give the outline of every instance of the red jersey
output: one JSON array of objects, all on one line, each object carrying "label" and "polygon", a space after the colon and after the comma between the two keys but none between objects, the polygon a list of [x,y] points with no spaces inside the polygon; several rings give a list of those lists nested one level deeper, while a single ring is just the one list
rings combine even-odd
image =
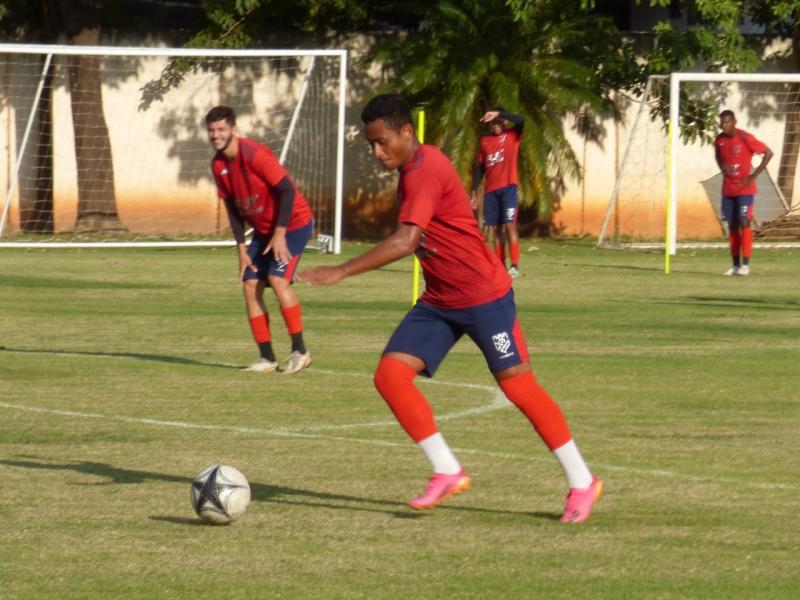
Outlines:
[{"label": "red jersey", "polygon": [[748,185],[742,185],[742,180],[751,174],[752,168],[752,154],[762,154],[767,150],[767,146],[750,134],[742,130],[736,129],[734,136],[728,136],[723,133],[719,134],[715,141],[715,150],[718,162],[721,163],[723,178],[722,196],[738,196],[755,195],[757,191],[755,181]]},{"label": "red jersey", "polygon": [[409,162],[399,168],[398,198],[400,205],[398,222],[415,224],[423,230],[416,254],[422,266],[426,287],[421,299],[425,302],[440,308],[451,309],[465,308],[496,300],[504,296],[511,287],[511,279],[495,254],[489,248],[481,235],[466,192],[454,168],[446,156],[434,145],[421,145]]},{"label": "red jersey", "polygon": [[511,128],[498,135],[485,135],[481,137],[477,159],[483,165],[485,172],[485,192],[489,192],[518,183],[517,161],[521,136],[518,130]]},{"label": "red jersey", "polygon": [[[271,235],[275,227],[278,215],[277,210],[280,199],[274,188],[287,174],[272,151],[267,146],[246,138],[238,138],[238,151],[236,156],[229,162],[220,151],[213,157],[211,165],[220,198],[234,200],[241,217],[249,223],[258,234]],[[312,218],[311,209],[296,185],[292,182],[295,195],[292,211],[286,231],[298,229],[308,224]]]}]

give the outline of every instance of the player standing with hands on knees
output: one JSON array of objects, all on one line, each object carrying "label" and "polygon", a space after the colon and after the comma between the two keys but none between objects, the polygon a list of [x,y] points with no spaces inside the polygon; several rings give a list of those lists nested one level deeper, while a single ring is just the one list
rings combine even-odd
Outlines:
[{"label": "player standing with hands on knees", "polygon": [[[484,225],[493,229],[494,245],[495,251],[501,263],[505,266],[505,246],[508,241],[510,263],[509,274],[512,278],[519,276],[520,244],[516,225],[519,209],[517,160],[524,123],[523,116],[507,113],[501,106],[486,112],[479,121],[490,124],[490,133],[481,137],[472,184],[471,204],[474,211],[478,206],[477,191],[485,174],[483,218]],[[507,128],[509,122],[514,126]]]},{"label": "player standing with hands on knees", "polygon": [[579,523],[588,519],[593,504],[602,494],[603,483],[592,475],[575,444],[560,408],[537,383],[531,370],[526,344],[517,317],[510,277],[481,236],[466,193],[450,161],[437,147],[418,143],[409,106],[400,95],[388,94],[374,97],[365,107],[361,116],[373,155],[386,169],[399,171],[398,198],[400,205],[397,231],[367,252],[340,265],[311,268],[298,274],[298,280],[314,285],[332,285],[347,277],[376,269],[413,253],[420,259],[426,285],[425,292],[395,330],[384,351],[374,376],[375,386],[405,431],[430,461],[433,473],[424,492],[408,503],[414,509],[431,509],[452,495],[467,491],[472,481],[439,432],[432,409],[413,380],[420,373],[431,378],[451,348],[464,333],[481,349],[490,369],[503,392],[523,412],[566,472],[570,488],[561,521]]},{"label": "player standing with hands on knees", "polygon": [[[768,147],[749,133],[736,128],[736,121],[734,111],[724,109],[720,114],[720,127],[722,131],[715,140],[715,157],[723,176],[722,199],[722,214],[729,227],[729,244],[733,262],[733,266],[722,274],[729,276],[733,275],[748,276],[753,239],[751,221],[753,216],[754,198],[757,191],[756,178],[765,168],[774,154]],[[753,154],[763,154],[762,162],[751,174]]]},{"label": "player standing with hands on knees", "polygon": [[[234,111],[228,106],[216,106],[205,118],[209,140],[215,152],[211,166],[220,197],[224,202],[238,250],[240,279],[242,283],[247,314],[254,339],[259,348],[260,358],[244,370],[254,372],[270,372],[279,370],[288,375],[301,371],[311,363],[311,356],[304,346],[301,306],[291,284],[297,265],[313,230],[313,217],[310,207],[270,149],[264,145],[239,135]],[[280,367],[274,354],[268,314],[263,298],[265,286],[271,287],[276,297],[291,340],[292,352]],[[245,222],[251,226],[254,231],[249,247],[245,242]]]}]

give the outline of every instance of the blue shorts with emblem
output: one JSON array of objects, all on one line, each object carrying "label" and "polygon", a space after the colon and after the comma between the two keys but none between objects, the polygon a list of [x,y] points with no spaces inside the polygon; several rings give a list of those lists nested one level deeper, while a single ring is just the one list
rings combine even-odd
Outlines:
[{"label": "blue shorts with emblem", "polygon": [[742,223],[751,219],[752,221],[754,197],[753,195],[744,195],[740,196],[723,196],[721,206],[723,219],[729,223]]},{"label": "blue shorts with emblem", "polygon": [[467,334],[482,352],[492,373],[496,373],[517,365],[529,359],[527,347],[518,322],[512,289],[506,295],[498,300],[463,309],[441,309],[420,301],[410,310],[395,330],[385,348],[384,353],[395,352],[404,353],[420,358],[427,367],[421,372],[428,377],[432,377],[449,351],[463,334]]},{"label": "blue shorts with emblem", "polygon": [[494,226],[509,223],[516,223],[519,203],[518,198],[517,186],[514,184],[484,194],[484,200],[483,219],[485,225]]},{"label": "blue shorts with emblem", "polygon": [[271,236],[254,234],[248,248],[247,252],[253,264],[257,267],[257,271],[247,268],[243,276],[242,281],[257,279],[269,285],[268,276],[276,276],[293,281],[294,274],[302,254],[312,234],[314,225],[313,220],[303,227],[286,233],[286,242],[293,259],[287,263],[279,263],[275,258],[272,250],[263,255],[263,251],[269,243]]}]

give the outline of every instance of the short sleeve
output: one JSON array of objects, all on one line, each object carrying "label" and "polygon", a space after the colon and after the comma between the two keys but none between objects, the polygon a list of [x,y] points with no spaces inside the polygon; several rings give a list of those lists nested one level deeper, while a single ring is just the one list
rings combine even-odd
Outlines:
[{"label": "short sleeve", "polygon": [[278,161],[276,156],[272,152],[265,149],[260,149],[255,155],[253,159],[252,166],[256,174],[260,175],[270,187],[275,187],[283,178],[287,176],[286,171]]},{"label": "short sleeve", "polygon": [[744,142],[752,153],[757,154],[762,154],[766,152],[767,146],[762,142],[749,133],[744,139]]},{"label": "short sleeve", "polygon": [[441,183],[434,177],[426,176],[423,169],[414,169],[405,175],[402,188],[403,200],[398,216],[398,222],[415,224],[424,229],[428,226],[433,216],[437,202],[441,198],[443,193]]}]

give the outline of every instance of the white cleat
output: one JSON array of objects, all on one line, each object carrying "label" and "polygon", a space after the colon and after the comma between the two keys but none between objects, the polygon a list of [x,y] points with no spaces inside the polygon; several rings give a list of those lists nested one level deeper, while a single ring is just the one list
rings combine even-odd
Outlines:
[{"label": "white cleat", "polygon": [[518,277],[519,275],[520,277],[520,271],[515,267],[513,266],[509,268],[508,272],[509,276],[513,279]]},{"label": "white cleat", "polygon": [[740,267],[733,266],[724,272],[723,271],[722,275],[727,276],[734,276],[739,274],[739,271]]},{"label": "white cleat", "polygon": [[267,372],[275,372],[278,368],[278,363],[275,361],[271,361],[266,359],[262,357],[260,358],[249,366],[241,370],[248,372],[257,372],[262,373]]},{"label": "white cleat", "polygon": [[749,266],[747,265],[743,265],[738,268],[738,270],[735,274],[739,276],[748,276],[749,274]]},{"label": "white cleat", "polygon": [[298,373],[303,370],[311,364],[311,357],[310,352],[302,353],[295,351],[284,360],[284,365],[281,369],[283,374],[291,374]]}]

